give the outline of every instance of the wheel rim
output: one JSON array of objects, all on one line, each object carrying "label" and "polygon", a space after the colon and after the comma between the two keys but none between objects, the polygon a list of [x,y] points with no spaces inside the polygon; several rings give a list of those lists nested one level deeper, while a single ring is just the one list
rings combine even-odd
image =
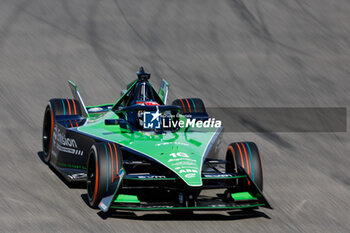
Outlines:
[{"label": "wheel rim", "polygon": [[96,170],[95,157],[93,152],[92,151],[89,157],[88,165],[87,178],[87,189],[88,197],[90,202],[93,200],[94,196],[95,183],[96,175]]}]

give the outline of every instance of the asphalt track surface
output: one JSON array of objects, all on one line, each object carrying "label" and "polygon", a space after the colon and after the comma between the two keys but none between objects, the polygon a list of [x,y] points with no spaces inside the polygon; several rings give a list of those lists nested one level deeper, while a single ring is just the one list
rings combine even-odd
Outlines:
[{"label": "asphalt track surface", "polygon": [[0,124],[0,232],[208,232],[350,232],[350,142],[349,132],[333,133],[225,133],[226,144],[232,141],[256,141],[263,157],[265,175],[264,192],[275,210],[260,209],[250,214],[221,212],[207,213],[196,213],[192,216],[176,216],[163,212],[116,215],[106,218],[97,211],[89,208],[84,200],[85,188],[68,186],[40,159],[42,120],[45,106],[50,98],[71,96],[67,83],[69,78],[79,85],[82,96],[88,105],[115,102],[124,86],[135,78],[135,72],[141,64],[152,73],[152,81],[157,87],[164,76],[170,83],[170,100],[180,97],[200,97],[211,107],[350,107],[350,2],[346,0],[293,0],[289,1],[267,0],[236,0],[218,1],[208,0],[188,1],[174,0],[130,1],[110,0],[0,0],[0,95],[1,99]]}]

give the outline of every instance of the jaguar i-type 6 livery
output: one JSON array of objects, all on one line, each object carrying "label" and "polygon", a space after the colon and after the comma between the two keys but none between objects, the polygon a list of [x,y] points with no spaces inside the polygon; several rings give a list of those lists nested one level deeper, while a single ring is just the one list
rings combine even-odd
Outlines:
[{"label": "jaguar i-type 6 livery", "polygon": [[141,68],[137,74],[137,79],[129,84],[115,103],[86,107],[74,82],[68,81],[74,98],[56,98],[49,101],[45,111],[43,125],[43,159],[70,182],[87,181],[87,194],[90,206],[106,212],[113,210],[164,210],[168,211],[249,209],[261,207],[271,208],[262,193],[263,187],[263,170],[261,158],[257,146],[252,142],[237,142],[229,144],[225,154],[219,155],[220,135],[223,129],[221,122],[209,116],[202,100],[198,98],[184,98],[174,100],[171,105],[167,105],[168,91],[168,83],[163,80],[157,93],[149,81],[150,75]]}]

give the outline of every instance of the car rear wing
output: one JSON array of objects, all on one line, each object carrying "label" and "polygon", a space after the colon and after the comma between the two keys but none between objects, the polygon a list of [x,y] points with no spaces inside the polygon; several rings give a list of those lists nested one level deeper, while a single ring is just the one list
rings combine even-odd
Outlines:
[{"label": "car rear wing", "polygon": [[81,108],[82,112],[82,115],[85,119],[88,115],[88,112],[84,103],[81,97],[76,84],[69,80],[68,81],[69,85],[74,98],[76,100],[79,102],[82,109]]}]

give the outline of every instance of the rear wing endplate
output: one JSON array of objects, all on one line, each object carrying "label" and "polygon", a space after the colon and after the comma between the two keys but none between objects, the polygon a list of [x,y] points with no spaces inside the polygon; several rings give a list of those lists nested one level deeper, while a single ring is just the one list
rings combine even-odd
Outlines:
[{"label": "rear wing endplate", "polygon": [[161,83],[160,88],[158,92],[158,95],[163,102],[165,104],[166,104],[168,95],[169,87],[168,81],[167,83],[164,79],[163,79]]},{"label": "rear wing endplate", "polygon": [[69,85],[74,98],[76,100],[79,102],[82,109],[81,108],[82,112],[82,116],[85,118],[87,118],[88,114],[86,107],[81,97],[76,84],[69,80],[68,81]]}]

